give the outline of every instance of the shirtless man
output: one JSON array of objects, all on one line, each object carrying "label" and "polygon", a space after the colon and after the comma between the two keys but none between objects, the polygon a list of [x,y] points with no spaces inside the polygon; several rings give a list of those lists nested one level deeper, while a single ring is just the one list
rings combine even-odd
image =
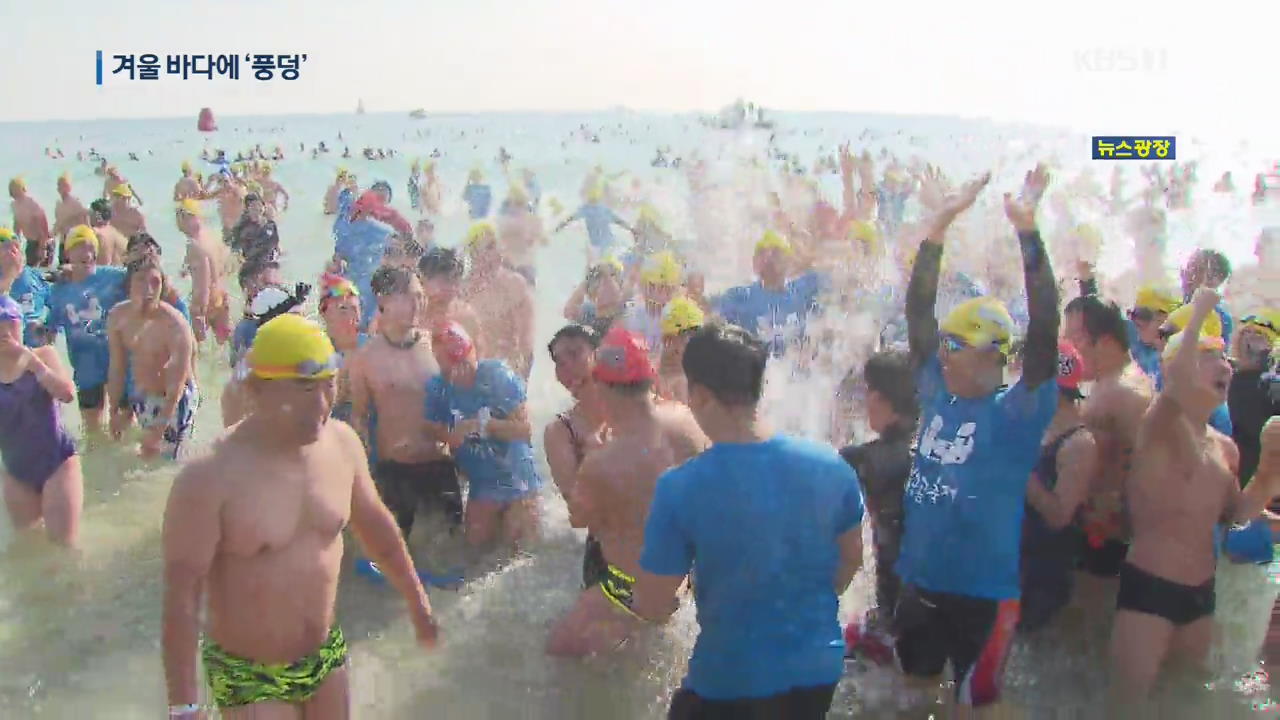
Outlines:
[{"label": "shirtless man", "polygon": [[[427,596],[391,517],[377,496],[359,440],[346,424],[328,421],[333,398],[336,357],[321,328],[300,316],[289,314],[271,320],[260,329],[248,358],[254,412],[217,441],[208,455],[186,465],[175,480],[165,513],[163,541],[165,581],[163,651],[171,718],[200,718],[197,647],[212,691],[211,699],[223,718],[348,718],[350,713],[346,642],[335,620],[335,604],[343,547],[343,529],[348,526],[406,600],[419,644],[432,648],[439,635]],[[202,595],[207,602],[206,638],[200,643]]]},{"label": "shirtless man", "polygon": [[540,217],[531,210],[529,199],[524,189],[517,185],[511,188],[510,193],[500,212],[498,220],[498,235],[501,247],[501,252],[509,267],[524,277],[531,286],[536,286],[536,249],[547,244],[547,239]]},{"label": "shirtless man", "polygon": [[225,344],[232,332],[229,298],[225,285],[226,248],[214,242],[203,227],[198,202],[189,198],[180,202],[176,210],[176,220],[178,228],[187,238],[187,249],[184,263],[192,281],[192,291],[189,306],[191,314],[191,327],[197,342],[202,342],[211,328],[219,344]]},{"label": "shirtless man", "polygon": [[113,197],[113,192],[118,186],[128,184],[116,166],[112,165],[106,167],[104,171],[104,181],[102,197],[109,199]]},{"label": "shirtless man", "polygon": [[1193,313],[1183,331],[1171,338],[1163,352],[1165,385],[1141,421],[1128,493],[1134,540],[1121,571],[1112,644],[1113,700],[1125,703],[1146,699],[1167,657],[1204,665],[1213,635],[1215,556],[1214,534],[1219,523],[1245,523],[1258,517],[1270,499],[1280,493],[1280,422],[1273,417],[1263,430],[1262,457],[1254,478],[1242,491],[1235,475],[1239,455],[1231,439],[1208,426],[1210,415],[1225,401],[1232,373],[1221,337],[1200,334],[1203,323],[1219,302],[1218,292],[1202,286],[1192,296]]},{"label": "shirtless man", "polygon": [[119,230],[110,224],[111,214],[110,202],[102,199],[96,199],[90,203],[89,218],[89,224],[98,236],[100,249],[99,264],[106,266],[121,266],[125,264],[125,257],[128,244],[128,239],[121,234]]},{"label": "shirtless man", "polygon": [[137,208],[130,203],[134,196],[129,185],[125,184],[119,184],[111,191],[112,215],[110,222],[125,238],[131,237],[139,232],[146,230],[146,224],[145,219]]},{"label": "shirtless man", "polygon": [[[138,450],[144,458],[164,457],[176,460],[184,442],[190,437],[196,408],[198,403],[193,380],[194,342],[190,326],[178,310],[163,300],[167,282],[157,256],[147,256],[127,267],[125,283],[129,298],[116,305],[109,314],[107,326],[109,353],[108,397],[125,399],[127,371],[132,373],[132,387],[128,398],[133,417],[137,418],[144,434]],[[113,412],[110,424],[113,437],[118,440],[131,418],[127,413]]]},{"label": "shirtless man", "polygon": [[493,224],[481,222],[471,226],[466,245],[473,263],[463,295],[479,316],[485,319],[478,345],[484,348],[487,357],[505,360],[521,377],[528,380],[533,360],[534,334],[534,310],[533,295],[528,282],[524,277],[504,266]]},{"label": "shirtless man", "polygon": [[605,577],[597,584],[585,589],[572,610],[556,624],[547,640],[547,653],[553,655],[584,656],[615,649],[645,623],[631,609],[633,584],[639,572],[646,518],[659,475],[698,454],[710,444],[687,407],[679,404],[656,404],[652,389],[658,376],[642,337],[617,327],[606,335],[596,353],[593,372],[613,434],[600,450],[584,457],[569,497],[570,523],[575,527],[587,527],[599,540],[606,565]]},{"label": "shirtless man", "polygon": [[[423,327],[432,327],[450,322],[457,322],[474,338],[479,337],[481,330],[480,319],[471,305],[458,298],[465,269],[465,265],[455,249],[436,246],[427,250],[418,262],[418,271],[427,299],[427,307]],[[478,344],[477,351],[483,355],[487,348]]]},{"label": "shirtless man", "polygon": [[1128,546],[1128,530],[1123,505],[1125,489],[1131,470],[1133,452],[1140,425],[1155,392],[1153,382],[1132,359],[1129,344],[1129,331],[1121,310],[1115,303],[1103,301],[1095,295],[1085,295],[1071,301],[1066,307],[1064,334],[1083,359],[1084,379],[1095,383],[1082,407],[1082,416],[1097,445],[1098,471],[1090,486],[1089,494],[1081,513],[1084,543],[1080,555],[1080,569],[1090,576],[1109,579],[1117,577]]},{"label": "shirtless man", "polygon": [[[271,176],[272,169],[269,164],[264,164],[258,179],[262,192],[263,202],[275,217],[281,212],[287,212],[290,200],[290,196],[283,186]],[[279,203],[283,198],[283,204]]]},{"label": "shirtless man", "polygon": [[[352,422],[366,446],[377,451],[373,476],[379,492],[405,537],[409,536],[420,503],[445,514],[452,530],[461,526],[463,512],[458,469],[424,418],[427,383],[440,373],[428,335],[421,330],[421,319],[426,300],[418,277],[402,268],[382,268],[375,273],[371,284],[380,313],[377,332],[354,356],[348,368],[352,402]],[[371,428],[370,415],[377,413],[376,428]]]},{"label": "shirtless man", "polygon": [[175,202],[179,202],[185,199],[200,199],[203,194],[203,188],[201,188],[199,181],[195,178],[191,164],[185,160],[181,167],[182,177],[176,182],[174,187],[173,198]]},{"label": "shirtless man", "polygon": [[9,193],[12,199],[13,229],[27,241],[26,255],[28,266],[47,266],[54,263],[54,254],[46,213],[37,201],[28,194],[25,181],[20,178],[13,178],[9,184]]},{"label": "shirtless man", "polygon": [[[559,414],[544,428],[544,448],[553,480],[567,504],[572,496],[580,466],[588,453],[600,449],[608,432],[599,386],[592,377],[594,354],[600,343],[600,336],[591,326],[572,324],[558,330],[548,345],[548,351],[555,366],[556,378],[571,395],[576,403],[568,410]],[[598,540],[588,534],[585,544],[583,566],[583,588],[589,588],[604,580],[606,567]]]},{"label": "shirtless man", "polygon": [[59,198],[55,206],[55,224],[52,232],[53,236],[61,239],[65,238],[68,231],[77,226],[89,224],[89,213],[80,200],[71,194],[72,188],[69,175],[63,174],[58,178],[57,187]]},{"label": "shirtless man", "polygon": [[212,177],[204,195],[204,199],[216,199],[218,206],[218,211],[222,229],[224,243],[229,245],[231,241],[231,231],[238,223],[244,212],[246,191],[233,176],[227,173],[223,173]]}]

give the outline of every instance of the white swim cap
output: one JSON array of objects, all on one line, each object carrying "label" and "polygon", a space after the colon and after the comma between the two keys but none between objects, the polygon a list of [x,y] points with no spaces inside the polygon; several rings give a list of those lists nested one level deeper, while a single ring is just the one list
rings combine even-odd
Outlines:
[{"label": "white swim cap", "polygon": [[261,317],[283,304],[293,299],[291,295],[284,290],[274,286],[269,286],[259,291],[254,297],[250,305],[250,313],[255,316]]}]

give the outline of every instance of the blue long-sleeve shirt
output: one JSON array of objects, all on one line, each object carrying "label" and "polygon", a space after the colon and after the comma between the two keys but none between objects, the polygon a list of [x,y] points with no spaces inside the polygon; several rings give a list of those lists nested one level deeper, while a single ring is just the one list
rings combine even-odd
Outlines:
[{"label": "blue long-sleeve shirt", "polygon": [[372,275],[381,265],[393,229],[382,222],[369,218],[351,220],[351,209],[354,204],[354,192],[345,188],[338,196],[338,210],[333,228],[336,255],[346,262],[346,275],[357,287],[361,295],[361,329],[367,328],[377,306],[372,297],[371,281]]}]

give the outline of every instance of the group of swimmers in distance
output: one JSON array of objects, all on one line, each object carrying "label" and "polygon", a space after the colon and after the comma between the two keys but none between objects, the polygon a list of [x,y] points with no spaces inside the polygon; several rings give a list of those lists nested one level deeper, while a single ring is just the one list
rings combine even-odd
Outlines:
[{"label": "group of swimmers in distance", "polygon": [[[849,657],[889,665],[935,690],[949,663],[958,717],[998,703],[1006,655],[1015,637],[1057,623],[1080,581],[1106,588],[1094,619],[1111,625],[1112,699],[1118,708],[1147,699],[1170,665],[1206,663],[1213,629],[1217,563],[1271,560],[1271,501],[1280,495],[1280,228],[1257,237],[1256,265],[1235,270],[1217,250],[1197,249],[1171,290],[1150,262],[1164,252],[1167,210],[1186,202],[1187,173],[1148,171],[1140,198],[1074,191],[1073,202],[1106,205],[1127,220],[1140,258],[1135,277],[1106,277],[1096,265],[1097,229],[1080,223],[1048,244],[1037,223],[1051,174],[1042,164],[1002,196],[1006,230],[981,243],[958,221],[988,190],[990,173],[956,185],[936,168],[854,153],[845,145],[828,162],[844,185],[839,207],[794,172],[774,177],[745,283],[709,294],[690,254],[649,204],[628,220],[601,168],[584,179],[581,207],[558,215],[557,232],[584,223],[590,264],[582,284],[562,291],[566,325],[539,338],[534,327],[535,258],[549,240],[534,172],[508,173],[509,193],[495,211],[492,188],[475,169],[461,194],[473,223],[457,249],[435,241],[442,187],[430,162],[414,164],[408,184],[416,226],[391,206],[392,186],[338,171],[322,207],[333,219],[334,253],[315,286],[319,323],[303,315],[314,288],[282,277],[277,218],[290,199],[265,162],[226,164],[206,182],[185,165],[173,191],[173,228],[148,228],[132,186],[116,167],[106,168],[100,197],[84,207],[63,175],[52,227],[21,178],[10,181],[14,226],[0,229],[0,433],[5,503],[15,528],[43,527],[53,543],[77,543],[83,490],[77,443],[64,429],[57,405],[76,401],[87,433],[136,439],[141,457],[183,460],[163,517],[163,655],[171,718],[205,718],[202,696],[225,717],[347,717],[348,649],[334,612],[347,527],[355,533],[358,565],[402,594],[420,645],[430,649],[441,639],[427,589],[459,585],[491,556],[536,550],[547,473],[585,537],[581,594],[549,631],[545,652],[563,658],[611,653],[693,601],[700,633],[668,718],[825,718]],[[843,425],[862,420],[876,437],[857,445],[844,430],[820,443],[771,430],[761,405],[767,366],[785,362],[801,375],[818,366],[840,316],[882,307],[881,325],[836,393]],[[199,402],[196,353],[227,345],[232,378],[221,391],[222,433],[196,452],[187,451]],[[526,385],[542,341],[572,404],[543,428],[532,427]],[[405,540],[428,515],[467,548],[461,571],[416,567]],[[870,610],[841,624],[837,601],[863,566],[863,522],[870,523],[876,581]],[[161,268],[162,237],[184,237],[184,295]],[[715,191],[698,159],[682,164],[694,197]],[[958,269],[979,246],[990,260],[978,277]],[[216,204],[221,234],[203,219],[204,202]],[[232,311],[234,274],[244,305],[239,320]],[[541,431],[546,466],[534,455],[534,431]],[[905,219],[907,200],[924,209],[918,222]],[[70,369],[52,343],[64,334]]]}]

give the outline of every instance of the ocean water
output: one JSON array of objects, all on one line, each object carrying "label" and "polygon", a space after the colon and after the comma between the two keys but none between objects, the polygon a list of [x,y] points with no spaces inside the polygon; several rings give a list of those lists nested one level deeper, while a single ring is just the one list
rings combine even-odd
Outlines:
[{"label": "ocean water", "polygon": [[[456,244],[468,224],[459,196],[468,170],[483,168],[500,201],[506,184],[496,158],[500,146],[539,177],[548,227],[560,219],[549,209],[554,199],[571,211],[586,172],[598,165],[608,174],[629,173],[614,183],[624,193],[635,179],[676,235],[689,241],[693,264],[706,273],[710,291],[750,279],[749,253],[769,180],[749,162],[768,167],[768,133],[708,130],[691,117],[614,112],[585,115],[455,115],[416,121],[402,115],[289,116],[220,119],[220,132],[198,133],[192,118],[0,124],[0,175],[22,175],[52,219],[56,178],[66,171],[86,205],[102,188],[92,162],[74,157],[93,148],[119,166],[142,198],[150,230],[164,246],[166,269],[176,278],[183,245],[168,202],[183,159],[208,174],[214,167],[198,161],[201,148],[282,147],[287,159],[275,164],[275,176],[291,194],[291,209],[279,219],[287,279],[314,283],[332,250],[331,221],[320,212],[323,195],[339,165],[354,171],[363,187],[383,178],[395,189],[393,204],[414,221],[405,193],[410,162],[437,149],[446,205],[436,231],[442,244]],[[659,718],[682,675],[697,627],[687,606],[667,628],[651,631],[620,656],[581,662],[550,661],[541,652],[550,624],[570,607],[578,591],[581,533],[569,529],[563,504],[550,488],[545,497],[544,539],[529,556],[470,582],[460,592],[431,592],[443,629],[443,645],[432,654],[418,651],[395,592],[347,573],[339,590],[339,616],[353,650],[353,692],[357,718]],[[140,463],[128,445],[86,441],[83,551],[72,559],[13,533],[6,519],[0,525],[0,718],[153,718],[166,705],[160,651],[160,521],[174,465]],[[955,118],[778,114],[777,146],[811,168],[817,152],[832,153],[839,142],[925,160],[960,178],[992,168],[997,178],[967,222],[975,243],[961,255],[978,257],[1000,233],[998,200],[1038,158],[1051,158],[1064,179],[1087,169],[1104,189],[1111,169],[1088,162],[1088,138],[1063,131]],[[1106,604],[1106,597],[1085,599],[1058,635],[1018,644],[1009,663],[1007,717],[1094,716],[1103,685],[1105,630],[1090,622],[1090,601]],[[828,319],[843,342],[799,380],[784,365],[770,369],[767,411],[779,426],[820,439],[831,439],[832,391],[877,331],[881,319],[853,313]],[[1173,717],[1247,716],[1268,692],[1265,684],[1239,686],[1231,680],[1250,669],[1243,647],[1260,640],[1259,621],[1269,608],[1265,577],[1234,579],[1223,644],[1222,676],[1212,690],[1174,688],[1166,698]],[[528,398],[536,430],[569,404],[541,346],[563,322],[559,312],[585,268],[585,235],[580,224],[555,237],[538,257],[537,336],[540,340]],[[1237,263],[1249,261],[1257,226],[1274,222],[1242,200],[1201,194],[1195,210],[1170,215],[1169,265],[1198,243],[1220,247]],[[832,716],[927,716],[943,693],[912,691],[886,670],[852,670],[838,694]],[[1257,146],[1236,138],[1179,138],[1181,157],[1201,159],[1201,190],[1229,168],[1241,187],[1270,161]],[[196,444],[206,443],[221,430],[218,395],[227,377],[226,352],[209,344],[202,350]],[[671,147],[671,156],[705,158],[715,189],[694,208],[683,172],[649,166],[658,146]],[[1104,229],[1103,268],[1118,270],[1135,263],[1120,220],[1098,210],[1081,214]],[[842,618],[867,606],[873,584],[869,573],[861,573],[842,603]],[[396,158],[368,162],[359,155],[365,146],[397,149]],[[419,535],[412,544],[420,562],[432,563],[434,546]],[[839,178],[827,174],[816,181],[838,203]],[[333,151],[313,161],[309,150],[321,140]],[[1063,231],[1046,212],[1046,236],[1053,240]],[[79,436],[79,417],[72,406],[63,417]],[[46,158],[44,148],[62,148],[65,159]],[[205,220],[218,226],[211,202]],[[337,157],[347,145],[354,158]]]}]

